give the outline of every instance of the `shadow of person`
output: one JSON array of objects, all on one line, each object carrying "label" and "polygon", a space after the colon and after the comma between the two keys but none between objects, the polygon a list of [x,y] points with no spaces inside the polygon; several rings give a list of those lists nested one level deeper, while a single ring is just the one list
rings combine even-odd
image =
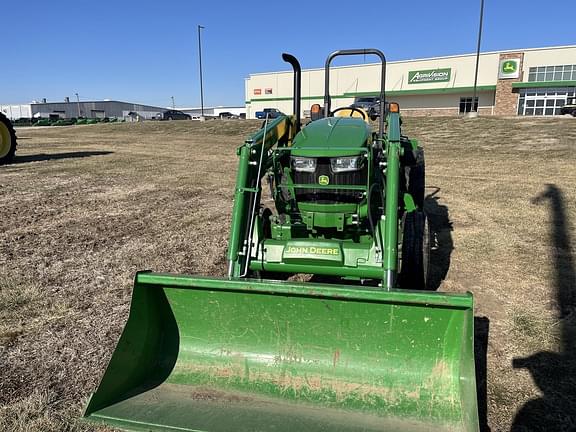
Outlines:
[{"label": "shadow of person", "polygon": [[529,401],[517,412],[511,430],[513,432],[538,431],[572,432],[576,431],[576,274],[570,241],[569,229],[562,192],[556,185],[548,184],[543,192],[532,200],[535,205],[545,201],[549,202],[551,224],[550,233],[553,255],[553,279],[560,331],[560,353],[545,351],[536,353],[526,358],[514,358],[511,366],[528,370],[542,393],[541,397]]},{"label": "shadow of person", "polygon": [[454,248],[452,236],[453,226],[450,220],[448,206],[441,204],[439,194],[440,188],[434,187],[435,191],[425,197],[424,205],[424,209],[427,215],[430,228],[430,238],[431,242],[430,257],[430,263],[428,281],[428,286],[430,290],[437,290],[447,275],[450,265],[451,255]]}]

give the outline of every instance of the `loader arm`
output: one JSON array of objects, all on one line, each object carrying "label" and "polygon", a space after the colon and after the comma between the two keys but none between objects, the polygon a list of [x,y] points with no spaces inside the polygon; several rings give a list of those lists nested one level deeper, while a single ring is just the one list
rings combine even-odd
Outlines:
[{"label": "loader arm", "polygon": [[251,212],[254,202],[259,202],[261,191],[261,181],[272,162],[268,155],[272,148],[289,146],[295,134],[296,124],[294,117],[288,116],[281,116],[271,121],[265,120],[265,126],[246,140],[244,144],[236,150],[239,157],[239,163],[236,180],[228,254],[228,277],[241,277],[247,267],[249,258],[248,253],[250,238],[250,221],[255,215]]},{"label": "loader arm", "polygon": [[385,139],[385,149],[386,161],[385,174],[386,178],[385,201],[386,205],[385,209],[384,262],[384,280],[386,289],[390,290],[396,287],[397,272],[398,268],[398,219],[399,197],[400,153],[401,149],[400,144],[400,117],[398,112],[390,112],[387,117],[387,133]]}]

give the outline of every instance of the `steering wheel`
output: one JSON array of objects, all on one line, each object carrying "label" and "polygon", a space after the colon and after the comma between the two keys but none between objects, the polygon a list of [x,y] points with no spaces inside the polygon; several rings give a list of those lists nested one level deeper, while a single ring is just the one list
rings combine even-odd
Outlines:
[{"label": "steering wheel", "polygon": [[364,111],[359,109],[355,107],[342,107],[337,109],[331,112],[332,116],[339,111],[344,110],[350,110],[350,114],[349,117],[352,117],[352,113],[355,112],[359,112],[357,113],[361,114],[363,120],[366,120],[366,115]]}]

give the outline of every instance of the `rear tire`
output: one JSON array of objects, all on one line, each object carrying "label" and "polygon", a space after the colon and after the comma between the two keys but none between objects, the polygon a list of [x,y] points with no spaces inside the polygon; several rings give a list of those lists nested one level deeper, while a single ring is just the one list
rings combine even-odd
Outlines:
[{"label": "rear tire", "polygon": [[425,212],[419,211],[406,213],[404,221],[404,227],[402,247],[402,260],[399,278],[399,284],[401,288],[416,290],[427,290],[430,252],[430,239],[428,221]]},{"label": "rear tire", "polygon": [[9,119],[0,112],[0,165],[8,164],[13,162],[14,157],[16,150],[17,143],[15,131]]}]

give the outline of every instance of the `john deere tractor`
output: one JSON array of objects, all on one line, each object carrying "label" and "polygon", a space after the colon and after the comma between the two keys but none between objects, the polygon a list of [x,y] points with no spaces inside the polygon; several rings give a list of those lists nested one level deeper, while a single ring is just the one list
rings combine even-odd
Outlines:
[{"label": "john deere tractor", "polygon": [[0,112],[0,165],[8,164],[12,162],[15,154],[17,142],[15,132],[9,119],[5,115]]},{"label": "john deere tractor", "polygon": [[[294,69],[294,115],[265,120],[262,128],[237,149],[239,159],[228,254],[227,279],[145,272],[137,273],[129,320],[98,389],[91,397],[84,416],[130,430],[191,431],[478,431],[473,350],[473,301],[470,293],[453,294],[425,291],[428,262],[428,229],[424,210],[424,161],[422,147],[402,134],[399,105],[385,99],[386,57],[376,49],[334,51],[326,60],[324,105],[311,107],[314,120],[302,128],[300,118],[300,64],[291,54],[282,56]],[[365,111],[354,106],[332,109],[330,93],[330,64],[336,56],[374,54],[382,63],[377,130],[373,132]],[[313,275],[306,282],[289,280],[295,274]],[[265,205],[267,195],[271,195],[271,205]]]}]

